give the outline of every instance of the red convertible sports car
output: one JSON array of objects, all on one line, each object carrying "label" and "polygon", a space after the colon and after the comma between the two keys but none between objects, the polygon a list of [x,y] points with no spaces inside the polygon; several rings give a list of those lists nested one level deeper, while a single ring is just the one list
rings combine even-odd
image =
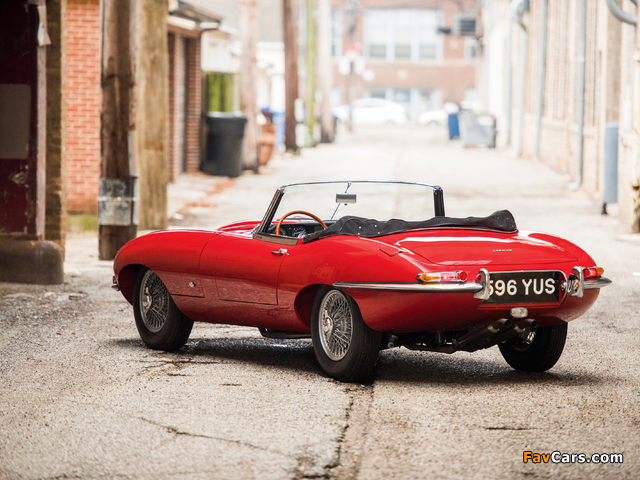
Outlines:
[{"label": "red convertible sports car", "polygon": [[344,381],[361,381],[371,374],[381,349],[397,347],[438,352],[474,351],[497,345],[508,364],[521,371],[546,371],[556,364],[564,348],[568,322],[581,316],[595,301],[601,288],[611,283],[588,254],[571,242],[548,234],[520,231],[509,211],[498,211],[484,218],[446,218],[442,189],[433,185],[397,182],[350,181],[285,185],[278,189],[262,220],[237,222],[214,231],[165,231],[148,234],[125,244],[114,260],[114,285],[133,306],[136,324],[142,340],[149,348],[172,351],[184,346],[196,321],[252,326],[269,338],[311,338],[320,367],[332,378]]}]

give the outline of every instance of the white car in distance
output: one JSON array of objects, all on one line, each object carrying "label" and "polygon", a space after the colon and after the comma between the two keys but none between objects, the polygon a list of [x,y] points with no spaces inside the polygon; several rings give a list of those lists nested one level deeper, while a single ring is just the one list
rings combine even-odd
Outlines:
[{"label": "white car in distance", "polygon": [[[386,125],[403,124],[407,122],[407,115],[404,107],[397,103],[382,99],[374,98],[363,98],[353,101],[353,121],[354,125]],[[341,122],[347,123],[349,119],[349,105],[345,104],[335,108],[332,112]]]}]

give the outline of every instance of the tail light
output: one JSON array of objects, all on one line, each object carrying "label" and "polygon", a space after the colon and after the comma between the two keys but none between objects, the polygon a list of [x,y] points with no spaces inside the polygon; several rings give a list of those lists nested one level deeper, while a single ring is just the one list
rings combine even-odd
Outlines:
[{"label": "tail light", "polygon": [[417,280],[423,283],[461,283],[466,282],[468,277],[467,273],[463,271],[456,271],[452,272],[425,272],[416,276]]},{"label": "tail light", "polygon": [[588,267],[590,268],[585,268],[583,271],[585,280],[586,279],[600,277],[604,273],[604,269],[601,267]]}]

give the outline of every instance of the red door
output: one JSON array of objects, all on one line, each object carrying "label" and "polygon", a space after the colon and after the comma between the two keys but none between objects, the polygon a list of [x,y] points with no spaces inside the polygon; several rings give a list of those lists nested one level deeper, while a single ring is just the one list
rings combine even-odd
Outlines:
[{"label": "red door", "polygon": [[217,292],[221,300],[259,304],[278,305],[277,294],[278,275],[287,246],[267,241],[254,239],[250,234],[238,234],[222,233],[217,237],[215,242],[210,242],[204,249],[200,263],[200,271],[213,271]]},{"label": "red door", "polygon": [[0,4],[0,234],[7,234],[19,236],[35,236],[37,232],[36,222],[37,192],[37,143],[38,139],[37,116],[37,88],[38,84],[37,49],[37,36],[38,18],[36,5],[22,0],[3,0]]}]

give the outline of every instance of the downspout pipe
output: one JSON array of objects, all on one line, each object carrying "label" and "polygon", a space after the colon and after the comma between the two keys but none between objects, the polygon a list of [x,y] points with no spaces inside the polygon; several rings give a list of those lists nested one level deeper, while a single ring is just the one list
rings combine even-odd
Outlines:
[{"label": "downspout pipe", "polygon": [[512,78],[513,74],[512,61],[512,48],[513,26],[512,21],[509,21],[507,26],[508,30],[507,36],[506,55],[506,76],[505,83],[506,87],[505,130],[504,147],[509,147],[511,143],[512,113],[512,84],[513,80]]},{"label": "downspout pipe", "polygon": [[544,104],[547,54],[547,31],[548,17],[547,13],[548,9],[548,0],[542,0],[541,19],[540,61],[539,68],[538,101],[536,113],[536,134],[534,150],[534,158],[539,160],[540,156],[541,134],[541,127]]},{"label": "downspout pipe", "polygon": [[[615,18],[624,23],[627,23],[633,25],[637,25],[638,21],[638,17],[634,15],[628,13],[623,10],[618,4],[616,0],[606,0],[607,7],[608,7],[610,12]],[[636,3],[635,1],[632,3]]]},{"label": "downspout pipe", "polygon": [[584,152],[584,111],[585,89],[585,67],[586,45],[586,0],[580,0],[580,23],[579,40],[578,63],[577,108],[577,133],[578,171],[576,180],[568,187],[571,192],[577,190],[581,187],[583,180]]},{"label": "downspout pipe", "polygon": [[529,0],[512,0],[510,7],[510,12],[513,19],[520,25],[522,32],[520,41],[519,68],[519,78],[520,88],[518,94],[518,102],[517,107],[520,118],[519,121],[518,132],[516,140],[515,157],[518,158],[522,153],[524,129],[524,104],[526,81],[526,65],[528,32],[523,20],[524,13],[529,10]]}]

